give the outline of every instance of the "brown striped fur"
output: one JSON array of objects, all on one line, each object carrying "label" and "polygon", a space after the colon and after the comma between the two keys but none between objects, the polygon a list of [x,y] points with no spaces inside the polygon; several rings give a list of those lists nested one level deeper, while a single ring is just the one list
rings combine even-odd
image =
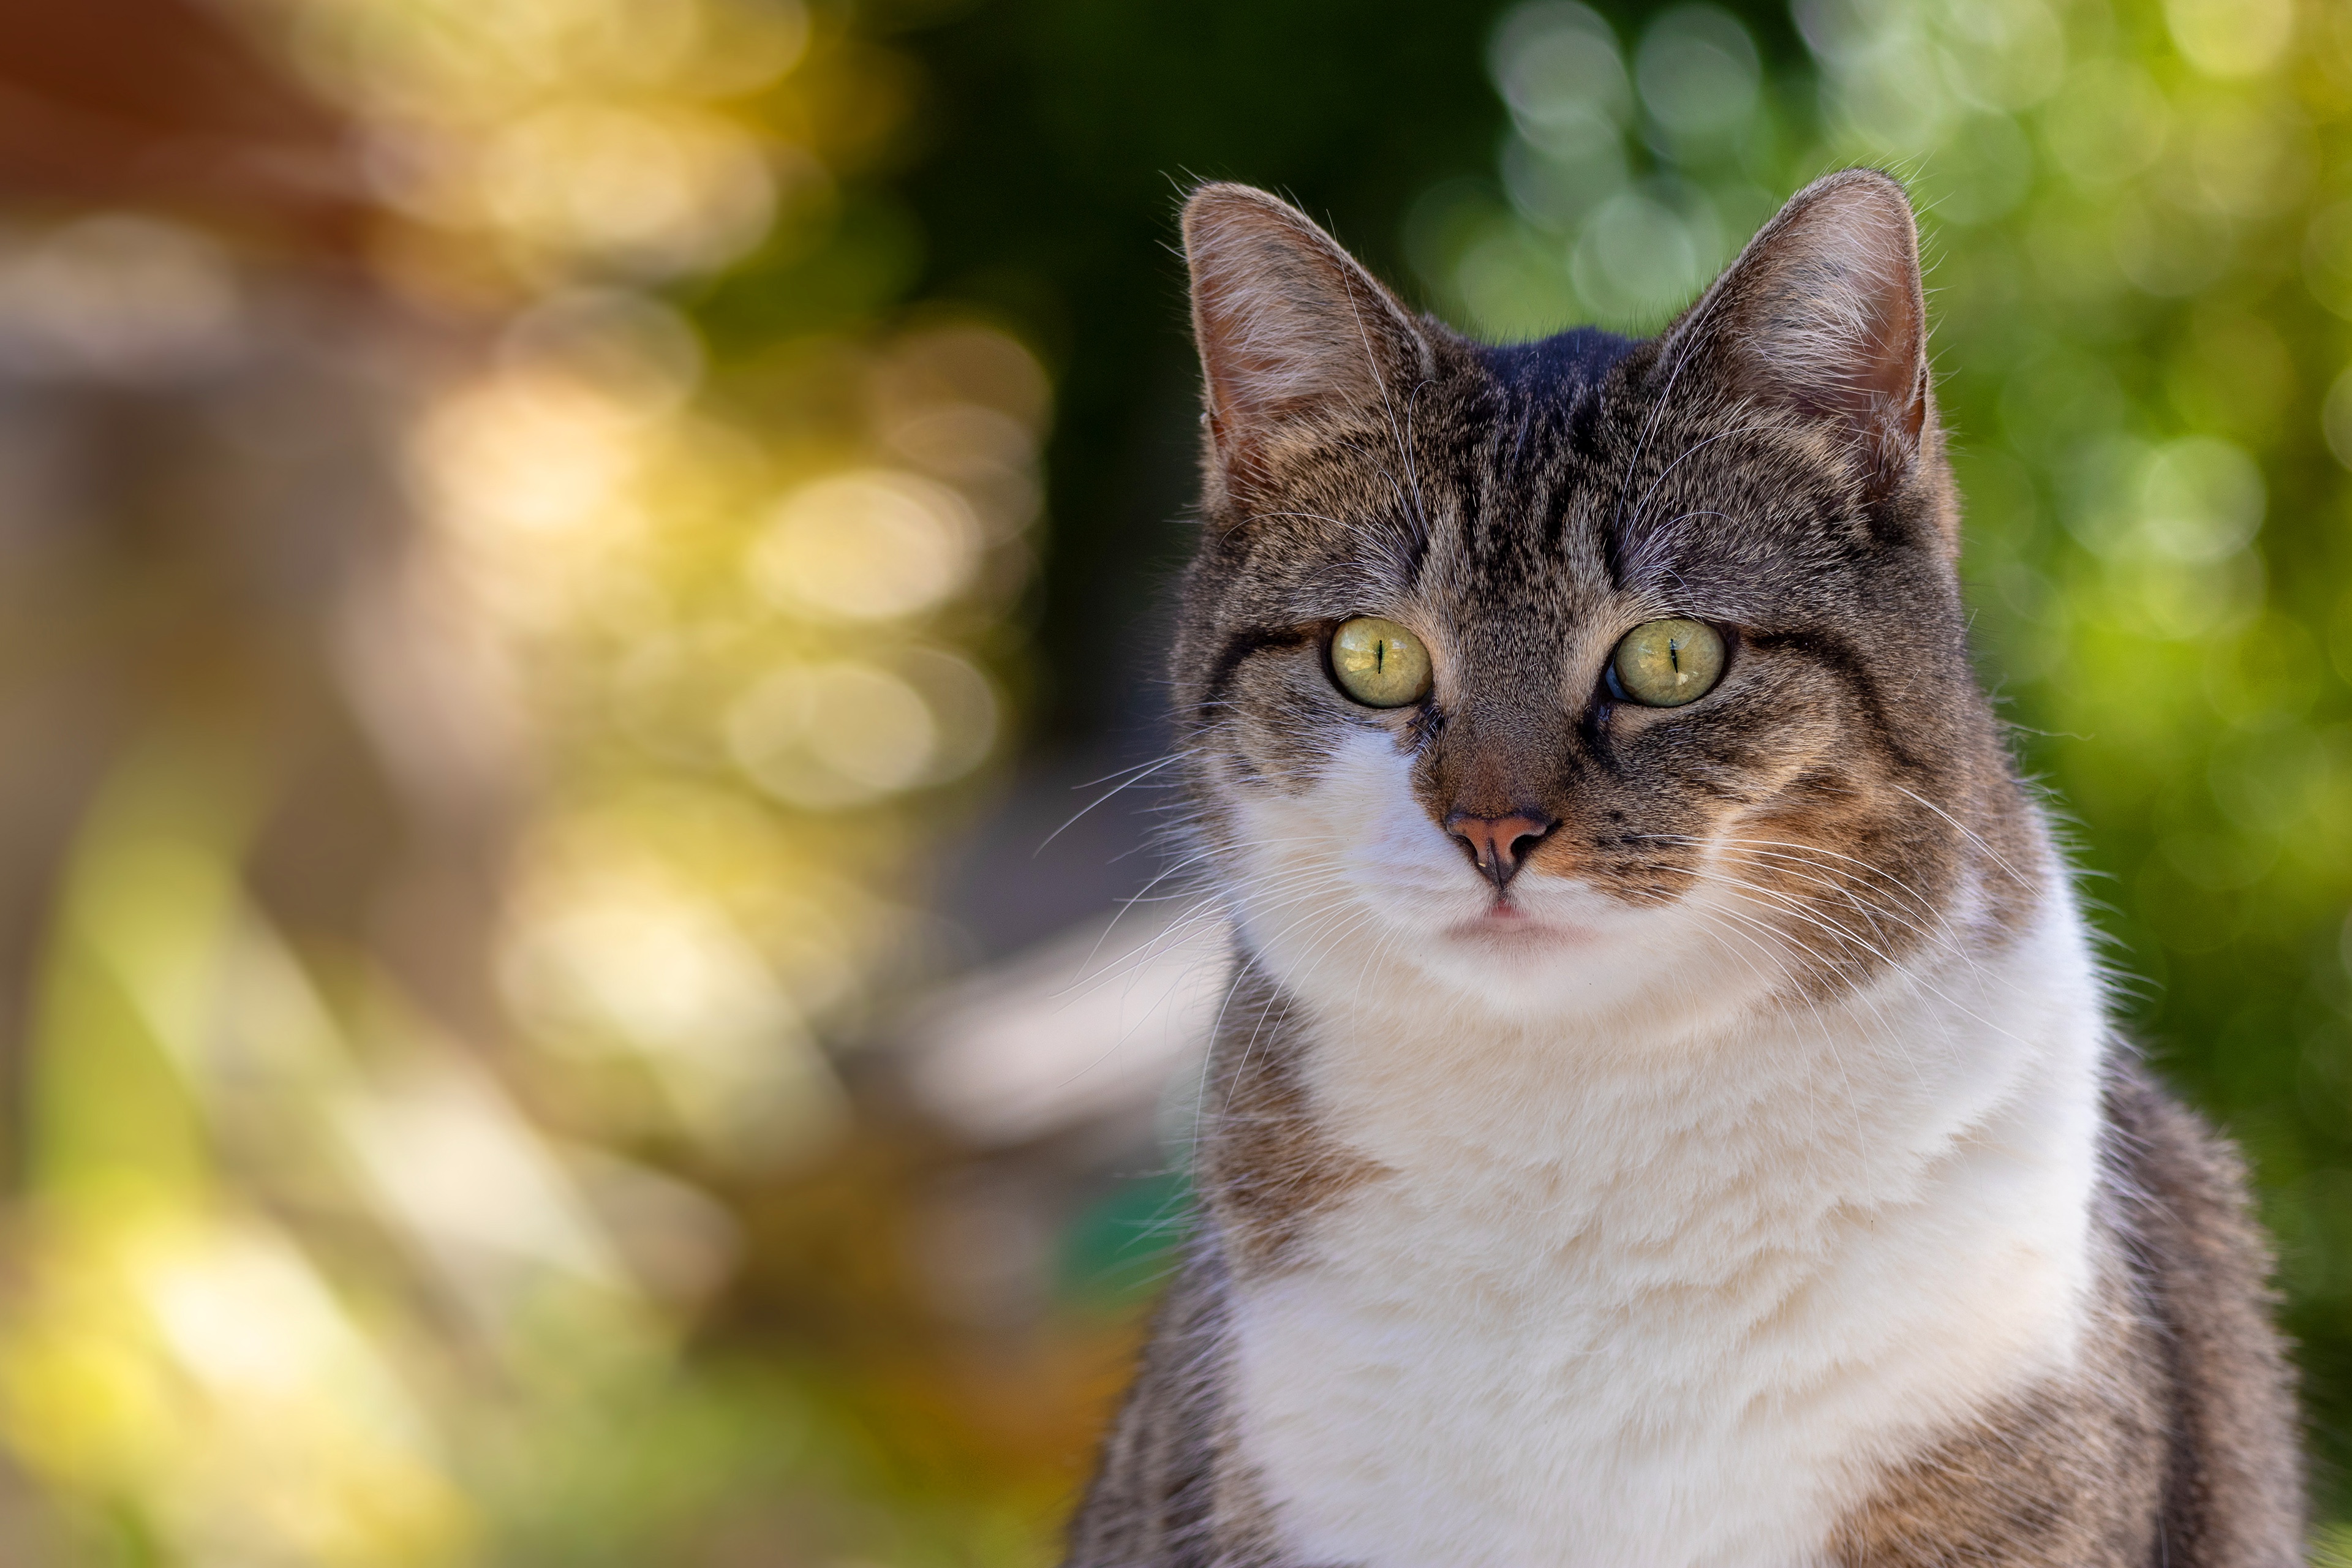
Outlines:
[{"label": "brown striped fur", "polygon": [[1297,1044],[1281,994],[1256,966],[1244,961],[1224,1008],[1235,1019],[1240,1048],[1218,1051],[1204,1091],[1212,1108],[1197,1162],[1199,1183],[1216,1210],[1224,1251],[1234,1268],[1244,1272],[1277,1266],[1307,1218],[1355,1186],[1381,1174],[1380,1166],[1329,1139],[1318,1126],[1297,1072]]}]

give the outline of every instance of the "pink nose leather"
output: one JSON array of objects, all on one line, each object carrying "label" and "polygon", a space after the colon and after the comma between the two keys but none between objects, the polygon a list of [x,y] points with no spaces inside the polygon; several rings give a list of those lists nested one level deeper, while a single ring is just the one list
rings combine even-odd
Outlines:
[{"label": "pink nose leather", "polygon": [[1486,816],[1458,811],[1446,818],[1446,830],[1466,845],[1478,869],[1492,880],[1498,893],[1502,892],[1538,843],[1557,825],[1555,819],[1522,812],[1502,816]]}]

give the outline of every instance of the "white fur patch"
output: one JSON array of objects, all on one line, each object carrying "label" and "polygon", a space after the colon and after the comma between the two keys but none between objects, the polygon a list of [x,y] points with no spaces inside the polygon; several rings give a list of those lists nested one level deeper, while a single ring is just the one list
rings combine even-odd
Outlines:
[{"label": "white fur patch", "polygon": [[1543,934],[1507,948],[1449,933],[1486,909],[1492,895],[1412,798],[1392,743],[1372,736],[1348,744],[1311,796],[1244,806],[1251,864],[1235,889],[1244,936],[1315,1022],[1299,1066],[1320,1128],[1392,1171],[1312,1218],[1295,1259],[1235,1289],[1238,1439],[1297,1561],[1385,1568],[1790,1568],[1820,1562],[1832,1524],[1917,1436],[2072,1363],[2085,1312],[2103,1003],[2072,901],[2054,890],[2030,933],[1990,960],[1949,937],[1837,1005],[1768,1005],[1776,954],[1727,912],[1735,893],[1706,889],[1671,908],[1633,910],[1531,867],[1512,889]]}]

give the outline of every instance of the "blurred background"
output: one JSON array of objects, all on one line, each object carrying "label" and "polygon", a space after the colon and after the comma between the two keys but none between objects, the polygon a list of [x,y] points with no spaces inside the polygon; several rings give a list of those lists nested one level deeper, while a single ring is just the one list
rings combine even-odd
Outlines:
[{"label": "blurred background", "polygon": [[[711,1568],[1044,1567],[1184,1211],[1185,1084],[1216,984],[1219,930],[1155,851],[1165,583],[1185,552],[1196,425],[1174,215],[1188,181],[1237,177],[1290,194],[1419,302],[1487,338],[1663,323],[1798,184],[1853,161],[1898,170],[1923,204],[1938,365],[1969,510],[1969,581],[1986,672],[2078,843],[2139,1037],[2252,1155],[2307,1384],[2323,1522],[2352,1513],[2352,9],[2323,0],[1829,0],[1656,5],[1230,0],[11,0],[0,21],[0,1561],[37,1568],[683,1564]],[[2324,1525],[2315,1561],[2352,1565],[2352,1531]]]}]

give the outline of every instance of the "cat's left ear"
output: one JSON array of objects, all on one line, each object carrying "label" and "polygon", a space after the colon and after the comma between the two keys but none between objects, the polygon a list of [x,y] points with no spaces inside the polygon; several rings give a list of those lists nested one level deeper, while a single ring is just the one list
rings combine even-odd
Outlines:
[{"label": "cat's left ear", "polygon": [[1660,364],[1676,366],[1695,351],[1729,380],[1729,393],[1816,421],[1875,496],[1892,495],[1916,474],[1933,433],[1933,406],[1916,226],[1903,186],[1878,170],[1856,169],[1822,178],[1794,196],[1670,333]]}]

